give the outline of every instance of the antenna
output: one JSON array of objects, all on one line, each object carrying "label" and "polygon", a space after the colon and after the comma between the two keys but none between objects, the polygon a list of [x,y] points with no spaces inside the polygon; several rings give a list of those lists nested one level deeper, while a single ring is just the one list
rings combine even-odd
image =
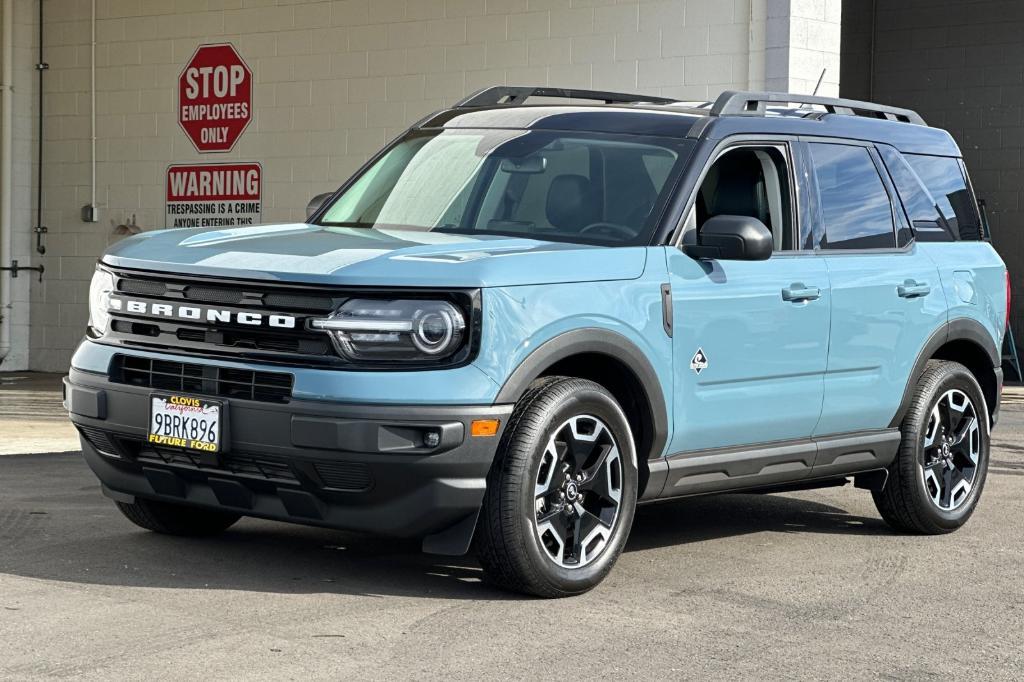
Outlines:
[{"label": "antenna", "polygon": [[816,96],[821,85],[827,70],[827,67],[823,68],[815,87],[812,93],[812,96]]},{"label": "antenna", "polygon": [[[821,74],[820,74],[815,87],[810,96],[816,96],[821,85],[828,67],[823,68]],[[810,105],[807,103],[803,103],[800,108],[805,108]]]}]

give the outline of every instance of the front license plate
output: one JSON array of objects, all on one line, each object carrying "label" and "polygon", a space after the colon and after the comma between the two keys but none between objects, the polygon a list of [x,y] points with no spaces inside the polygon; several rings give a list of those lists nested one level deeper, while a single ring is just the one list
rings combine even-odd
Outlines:
[{"label": "front license plate", "polygon": [[149,429],[147,440],[149,444],[212,453],[218,453],[221,447],[221,417],[222,403],[192,396],[172,394],[173,395],[151,395],[151,403]]}]

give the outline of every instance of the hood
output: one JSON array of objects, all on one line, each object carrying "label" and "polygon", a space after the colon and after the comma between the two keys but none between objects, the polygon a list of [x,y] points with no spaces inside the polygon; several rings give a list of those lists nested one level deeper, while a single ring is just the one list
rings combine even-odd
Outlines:
[{"label": "hood", "polygon": [[641,276],[646,260],[645,247],[611,248],[492,235],[474,236],[407,230],[325,227],[303,224],[285,224],[226,229],[179,229],[150,231],[120,242],[109,249],[101,261],[115,267],[223,277],[364,286],[481,287],[629,279]]}]

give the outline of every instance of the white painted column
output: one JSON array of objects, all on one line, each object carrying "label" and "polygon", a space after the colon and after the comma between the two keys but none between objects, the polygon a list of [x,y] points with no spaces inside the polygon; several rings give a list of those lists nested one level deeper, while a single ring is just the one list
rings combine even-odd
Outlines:
[{"label": "white painted column", "polygon": [[[839,77],[842,0],[752,0],[751,40],[750,44],[751,62],[750,84],[752,88],[807,94],[812,93],[824,68],[825,74],[817,94],[827,96],[839,96]],[[763,25],[763,36],[757,29]]]},{"label": "white painted column", "polygon": [[[11,38],[8,67],[2,80],[10,87],[3,116],[10,117],[11,137],[5,153],[11,154],[10,183],[2,197],[4,221],[9,232],[0,258],[7,267],[16,259],[21,266],[31,265],[33,260],[31,243],[33,171],[34,147],[35,73],[32,51],[35,45],[35,3],[14,1],[11,14],[5,13],[6,29]],[[0,367],[0,371],[19,371],[29,367],[30,332],[29,322],[31,287],[35,283],[32,271],[21,271],[16,279],[8,272],[2,273],[4,343],[9,345]]]}]

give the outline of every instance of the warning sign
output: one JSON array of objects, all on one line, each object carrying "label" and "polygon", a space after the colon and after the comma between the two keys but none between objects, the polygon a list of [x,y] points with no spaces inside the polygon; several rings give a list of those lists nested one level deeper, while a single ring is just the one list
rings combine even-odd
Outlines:
[{"label": "warning sign", "polygon": [[200,45],[179,76],[178,91],[178,123],[199,152],[223,152],[231,150],[252,118],[252,72],[231,44]]},{"label": "warning sign", "polygon": [[166,185],[166,217],[165,226],[169,228],[204,227],[234,227],[254,225],[261,222],[262,207],[261,194],[261,165],[257,163],[216,163],[212,164],[174,165],[168,167]]}]

